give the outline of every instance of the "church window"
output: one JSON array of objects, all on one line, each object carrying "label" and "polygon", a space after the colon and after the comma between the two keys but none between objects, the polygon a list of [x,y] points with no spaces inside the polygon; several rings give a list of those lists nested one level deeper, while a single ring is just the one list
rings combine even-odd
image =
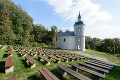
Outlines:
[{"label": "church window", "polygon": [[78,39],[78,42],[80,42],[80,39]]},{"label": "church window", "polygon": [[65,39],[64,37],[64,41],[65,43]]},{"label": "church window", "polygon": [[78,28],[78,31],[80,31],[80,28]]}]

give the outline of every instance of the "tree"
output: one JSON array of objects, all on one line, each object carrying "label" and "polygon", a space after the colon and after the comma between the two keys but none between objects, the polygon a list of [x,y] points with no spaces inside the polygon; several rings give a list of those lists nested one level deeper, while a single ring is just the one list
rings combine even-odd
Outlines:
[{"label": "tree", "polygon": [[52,42],[51,41],[52,45],[54,45],[55,47],[57,39],[58,31],[56,26],[51,26],[51,30]]},{"label": "tree", "polygon": [[92,38],[90,36],[86,36],[85,39],[85,45],[86,49],[91,49],[92,47]]},{"label": "tree", "polygon": [[[14,39],[10,37],[9,36],[14,36],[13,30],[11,29],[11,26],[12,26],[12,21],[11,21],[9,16],[10,16],[10,10],[9,10],[9,7],[10,7],[9,1],[8,0],[1,0],[1,2],[0,2],[0,37],[1,37],[1,44],[5,44],[11,42]],[[8,36],[8,35],[10,35]]]},{"label": "tree", "polygon": [[0,3],[0,36],[1,40],[0,43],[3,44],[14,44],[14,40],[15,42],[15,43],[19,41],[20,38],[23,38],[24,44],[28,44],[30,36],[30,31],[32,30],[33,20],[27,13],[28,12],[23,11],[23,10],[19,4],[18,6],[14,4],[14,3],[9,0],[1,0]]},{"label": "tree", "polygon": [[96,47],[101,45],[101,39],[97,38],[93,38],[93,49],[98,49]]}]

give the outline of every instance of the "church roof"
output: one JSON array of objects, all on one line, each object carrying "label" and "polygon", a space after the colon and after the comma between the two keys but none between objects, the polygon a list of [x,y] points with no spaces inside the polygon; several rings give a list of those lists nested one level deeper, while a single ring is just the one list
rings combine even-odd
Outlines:
[{"label": "church roof", "polygon": [[78,17],[78,22],[75,22],[74,26],[79,25],[80,25],[84,24],[82,20],[81,22],[81,18],[80,11]]},{"label": "church roof", "polygon": [[66,30],[66,31],[59,34],[58,36],[75,36],[73,31]]},{"label": "church roof", "polygon": [[79,21],[74,24],[75,25],[79,25],[84,24],[83,21]]}]

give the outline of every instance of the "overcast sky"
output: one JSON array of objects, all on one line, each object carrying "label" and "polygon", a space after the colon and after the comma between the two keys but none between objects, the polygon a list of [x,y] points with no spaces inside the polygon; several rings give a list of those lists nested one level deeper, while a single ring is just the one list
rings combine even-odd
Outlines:
[{"label": "overcast sky", "polygon": [[62,29],[64,31],[68,29],[71,31],[73,31],[74,28],[73,27],[74,23],[77,21],[77,17],[79,12],[81,13],[82,21],[86,24],[85,29],[85,35],[88,36],[100,38],[102,39],[107,38],[120,38],[120,4],[120,0],[10,0],[12,1],[16,4],[18,5],[20,4],[23,9],[23,10],[27,11],[28,14],[34,19],[34,23],[37,24],[41,24],[45,25],[46,28],[50,29],[50,27],[54,25],[58,27],[58,29]]}]

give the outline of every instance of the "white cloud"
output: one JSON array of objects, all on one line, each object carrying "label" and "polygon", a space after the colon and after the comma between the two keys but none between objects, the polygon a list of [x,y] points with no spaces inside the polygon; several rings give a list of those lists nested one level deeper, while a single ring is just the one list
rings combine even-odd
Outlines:
[{"label": "white cloud", "polygon": [[[76,22],[78,14],[79,10],[80,11],[82,18],[82,19],[86,25],[85,28],[85,35],[88,36],[102,38],[100,39],[107,38],[112,38],[119,37],[120,39],[120,37],[119,33],[120,35],[119,27],[117,26],[107,25],[107,22],[106,24],[102,24],[104,23],[104,20],[110,20],[112,17],[112,15],[107,11],[102,10],[100,4],[96,4],[91,1],[93,0],[36,0],[39,1],[43,1],[47,2],[48,5],[52,6],[52,7],[55,12],[55,14],[56,14],[62,17],[64,21],[71,21]],[[68,27],[62,27],[60,28],[64,31],[68,29]],[[69,30],[73,30],[73,25],[71,25],[71,28],[69,25]],[[99,22],[100,21],[102,22]]]},{"label": "white cloud", "polygon": [[119,26],[113,27],[115,26],[105,25],[99,25],[101,26],[93,27],[89,27],[88,29],[88,26],[85,32],[87,36],[88,35],[92,37],[97,37],[102,39],[107,38],[120,38],[120,37],[119,33],[120,35]]},{"label": "white cloud", "polygon": [[106,11],[102,11],[100,8],[100,5],[99,4],[95,4],[90,0],[42,0],[45,1],[50,5],[52,6],[56,14],[57,14],[62,17],[64,21],[76,21],[78,14],[79,10],[81,12],[82,20],[85,21],[86,26],[87,24],[92,25],[99,21],[110,19],[113,17]]}]

